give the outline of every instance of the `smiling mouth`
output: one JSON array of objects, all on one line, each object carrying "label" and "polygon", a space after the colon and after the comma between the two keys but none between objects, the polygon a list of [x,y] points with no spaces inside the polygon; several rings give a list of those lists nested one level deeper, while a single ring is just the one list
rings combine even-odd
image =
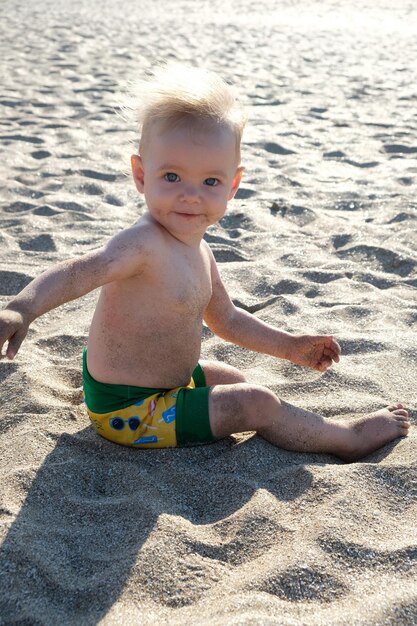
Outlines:
[{"label": "smiling mouth", "polygon": [[191,219],[199,217],[199,216],[200,215],[196,214],[181,212],[176,212],[177,215],[186,219]]}]

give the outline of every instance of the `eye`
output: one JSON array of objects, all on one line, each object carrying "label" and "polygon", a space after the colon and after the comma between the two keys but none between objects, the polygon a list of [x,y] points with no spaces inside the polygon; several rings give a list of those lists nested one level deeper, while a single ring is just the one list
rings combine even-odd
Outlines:
[{"label": "eye", "polygon": [[205,178],[204,184],[208,186],[217,186],[219,182],[218,179],[211,177],[206,179]]},{"label": "eye", "polygon": [[175,173],[171,172],[167,172],[164,177],[166,181],[171,183],[180,181],[180,177]]}]

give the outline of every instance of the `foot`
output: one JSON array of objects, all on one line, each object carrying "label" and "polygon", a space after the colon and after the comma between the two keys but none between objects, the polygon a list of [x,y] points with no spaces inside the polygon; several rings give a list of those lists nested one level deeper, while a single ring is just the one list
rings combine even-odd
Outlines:
[{"label": "foot", "polygon": [[346,439],[342,444],[336,454],[345,461],[353,461],[364,457],[389,442],[398,438],[407,436],[410,426],[408,412],[404,409],[402,404],[398,403],[389,406],[386,408],[359,419],[354,422],[346,424],[347,428],[347,434]]}]

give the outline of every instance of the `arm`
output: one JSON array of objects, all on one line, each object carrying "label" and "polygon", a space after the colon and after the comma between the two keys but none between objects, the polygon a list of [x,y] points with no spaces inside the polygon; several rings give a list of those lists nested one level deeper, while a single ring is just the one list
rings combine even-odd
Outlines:
[{"label": "arm", "polygon": [[59,263],[43,273],[23,289],[0,313],[0,354],[4,343],[8,341],[6,356],[11,359],[15,356],[26,334],[30,324],[38,317],[64,303],[78,298],[107,283],[129,277],[140,271],[145,259],[144,248],[137,231],[134,227],[121,232],[115,236],[103,247],[79,258]]},{"label": "arm", "polygon": [[204,319],[211,330],[222,338],[243,347],[279,358],[287,359],[297,364],[324,371],[331,365],[333,361],[338,362],[341,350],[334,337],[328,336],[294,335],[278,329],[257,318],[246,311],[235,306],[228,295],[220,276],[214,258],[211,253],[212,297],[204,315]]}]

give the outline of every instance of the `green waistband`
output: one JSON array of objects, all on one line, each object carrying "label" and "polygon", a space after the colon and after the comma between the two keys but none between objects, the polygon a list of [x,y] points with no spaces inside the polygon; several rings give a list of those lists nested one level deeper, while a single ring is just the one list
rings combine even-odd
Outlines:
[{"label": "green waistband", "polygon": [[194,382],[196,388],[202,387],[206,387],[206,382],[204,372],[200,364],[198,362],[192,374],[192,378]]},{"label": "green waistband", "polygon": [[[101,414],[115,411],[130,406],[136,402],[143,400],[154,394],[164,393],[170,390],[166,388],[149,388],[134,386],[103,383],[95,380],[88,371],[87,364],[87,348],[85,348],[83,354],[83,378],[85,401],[88,408],[92,412]],[[196,387],[204,387],[206,383],[204,373],[200,365],[198,363],[192,375]]]},{"label": "green waistband", "polygon": [[161,389],[147,388],[127,385],[109,384],[96,381],[90,374],[87,367],[87,349],[85,348],[83,354],[83,377],[85,401],[89,410],[95,413],[106,413],[115,411],[129,406],[135,403],[135,401],[143,400],[154,394],[165,393],[169,389]]}]

